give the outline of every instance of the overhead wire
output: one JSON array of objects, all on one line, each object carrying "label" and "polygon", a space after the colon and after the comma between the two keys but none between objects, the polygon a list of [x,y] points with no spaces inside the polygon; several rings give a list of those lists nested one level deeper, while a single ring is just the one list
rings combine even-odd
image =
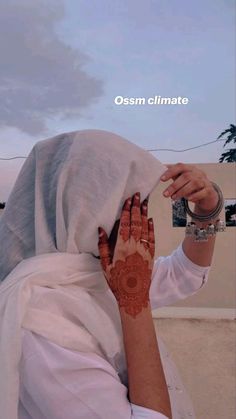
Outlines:
[{"label": "overhead wire", "polygon": [[[221,141],[226,141],[226,139],[218,139],[205,143],[195,146],[184,149],[172,149],[164,148],[150,149],[146,149],[146,151],[154,152],[156,151],[160,151],[177,152],[183,152],[199,148],[204,147],[210,144]],[[1,158],[0,156],[0,160],[10,160],[22,158],[26,160],[27,156],[14,156],[16,157],[6,158]]]}]

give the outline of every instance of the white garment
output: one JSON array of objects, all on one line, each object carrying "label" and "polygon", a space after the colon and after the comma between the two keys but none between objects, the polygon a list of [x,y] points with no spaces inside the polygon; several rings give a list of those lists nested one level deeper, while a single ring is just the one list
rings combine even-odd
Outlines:
[{"label": "white garment", "polygon": [[[0,286],[0,419],[17,419],[19,394],[19,367],[22,351],[22,327],[68,350],[95,354],[106,360],[120,374],[121,380],[125,375],[127,370],[125,361],[121,322],[116,300],[108,286],[101,268],[100,261],[91,255],[98,255],[98,239],[97,226],[103,227],[109,235],[115,222],[119,217],[124,200],[140,190],[142,200],[147,197],[158,184],[161,176],[166,169],[154,156],[117,135],[108,132],[95,130],[85,130],[60,135],[37,143],[26,160],[18,176],[0,221],[0,281],[4,281]],[[173,296],[178,299],[190,294],[188,273],[183,274],[178,288],[175,278],[175,268],[170,266],[167,270],[170,280],[167,288],[163,281],[150,285],[154,292],[160,291],[161,298],[157,306],[169,305]],[[201,273],[194,284],[194,291],[201,287],[202,279]],[[167,289],[169,286],[178,290]]]},{"label": "white garment", "polygon": [[23,355],[20,366],[20,399],[18,419],[99,419],[139,419],[143,418],[154,419],[166,419],[166,416],[152,410],[129,403],[127,396],[127,387],[122,384],[116,371],[105,359],[93,353],[85,353],[73,351],[60,347],[40,336],[26,330],[23,336]]},{"label": "white garment", "polygon": [[83,253],[91,253],[98,256],[98,226],[103,227],[109,236],[115,222],[119,217],[124,201],[138,191],[141,195],[141,200],[145,199],[159,183],[161,175],[168,169],[161,162],[148,152],[116,134],[100,130],[85,130],[62,134],[46,140],[40,141],[34,146],[21,169],[0,220],[0,240],[4,245],[0,247],[0,281],[4,279],[21,260],[37,255],[54,252]]},{"label": "white garment", "polygon": [[[120,374],[119,369],[115,370],[106,360],[97,354],[77,352],[65,349],[28,330],[24,330],[22,358],[20,364],[20,392],[19,419],[42,419],[46,418],[63,419],[69,415],[71,419],[94,419],[98,418],[105,419],[163,419],[167,417],[160,413],[129,402],[127,396],[128,379],[126,371]],[[195,292],[206,282],[210,268],[200,267],[189,260],[185,255],[180,245],[169,257],[160,257],[155,261],[152,280],[152,287],[150,291],[150,300],[152,311],[166,303],[170,304]],[[192,405],[174,364],[163,343],[158,336],[159,346],[164,370],[168,387],[173,415],[173,419],[194,419],[194,414]]]}]

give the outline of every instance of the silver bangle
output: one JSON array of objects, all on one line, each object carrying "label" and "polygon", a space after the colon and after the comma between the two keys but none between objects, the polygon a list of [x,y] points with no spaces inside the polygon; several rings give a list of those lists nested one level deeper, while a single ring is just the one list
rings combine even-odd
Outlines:
[{"label": "silver bangle", "polygon": [[[199,242],[208,241],[209,237],[215,236],[217,232],[224,232],[226,229],[225,222],[219,219],[217,219],[215,223],[208,224],[205,228],[199,227],[192,221],[187,223],[186,230],[186,236],[191,236],[195,239],[193,240]],[[216,207],[210,214],[206,215],[199,215],[194,213],[189,209],[188,202],[185,198],[184,201],[184,206],[185,210],[189,216],[193,219],[203,222],[211,220],[219,215],[222,209],[224,204],[224,200],[222,192],[218,185],[213,182],[211,182],[214,188],[218,194],[219,199]]]},{"label": "silver bangle", "polygon": [[204,222],[204,221],[208,221],[218,216],[220,213],[222,209],[224,204],[224,200],[223,195],[221,190],[217,184],[213,182],[211,182],[218,195],[219,199],[216,207],[212,212],[207,215],[200,215],[196,214],[190,210],[187,199],[183,198],[183,202],[185,210],[189,216],[193,219]]},{"label": "silver bangle", "polygon": [[214,223],[208,224],[208,226],[204,228],[200,227],[202,228],[197,227],[195,223],[193,222],[188,222],[186,226],[186,236],[194,237],[194,241],[199,242],[208,241],[208,238],[216,235],[217,232],[224,232],[226,229],[225,222],[219,219]]}]

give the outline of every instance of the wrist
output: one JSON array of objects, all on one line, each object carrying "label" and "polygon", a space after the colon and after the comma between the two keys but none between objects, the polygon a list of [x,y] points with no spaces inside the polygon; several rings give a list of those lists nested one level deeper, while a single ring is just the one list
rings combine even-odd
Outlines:
[{"label": "wrist", "polygon": [[132,309],[131,307],[127,308],[126,306],[118,306],[119,308],[120,316],[125,320],[130,320],[134,321],[138,319],[142,319],[146,316],[152,315],[151,310],[150,300],[148,300],[146,304],[146,306],[143,306],[139,308],[139,312],[134,316],[129,313],[133,310]]},{"label": "wrist", "polygon": [[212,189],[209,193],[210,198],[211,196],[211,200],[210,201],[208,196],[207,200],[207,204],[205,199],[200,201],[196,202],[197,208],[198,206],[197,210],[200,211],[200,214],[195,212],[195,213],[191,211],[188,204],[188,200],[186,199],[183,200],[186,213],[195,220],[202,221],[200,222],[210,221],[215,218],[218,217],[224,205],[224,198],[221,190],[218,185],[212,182],[211,182],[218,196],[218,200],[216,205],[214,209],[210,211],[210,207],[213,206],[216,201],[216,197],[214,193],[213,198],[212,197]]},{"label": "wrist", "polygon": [[194,213],[191,211],[188,205],[188,201],[184,199],[184,206],[187,214],[191,217],[192,221],[187,223],[186,230],[186,236],[190,236],[194,238],[194,241],[200,242],[207,241],[209,237],[214,237],[217,232],[221,232],[225,231],[225,221],[220,220],[219,216],[224,205],[224,198],[221,190],[218,185],[213,182],[211,182],[215,190],[216,194],[210,190],[207,202],[207,204],[205,200],[205,205],[203,205],[202,201],[198,201],[195,205]]},{"label": "wrist", "polygon": [[218,194],[214,188],[212,191],[205,200],[200,201],[195,204],[194,211],[197,215],[206,215],[216,209],[220,199]]}]

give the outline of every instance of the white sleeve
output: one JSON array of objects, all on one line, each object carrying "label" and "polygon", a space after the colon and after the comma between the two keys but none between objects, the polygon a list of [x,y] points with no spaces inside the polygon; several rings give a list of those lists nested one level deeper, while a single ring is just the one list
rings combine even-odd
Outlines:
[{"label": "white sleeve", "polygon": [[122,384],[116,371],[107,361],[97,354],[77,352],[63,348],[32,332],[25,330],[23,340],[23,353],[19,367],[20,377],[20,393],[18,413],[18,419],[42,419],[46,418],[61,419],[69,418],[74,419],[84,418],[89,419],[139,419],[143,418],[150,419],[167,419],[161,413],[130,403],[127,396],[128,391],[126,386]]},{"label": "white sleeve", "polygon": [[131,403],[132,411],[133,415],[132,418],[137,419],[169,419],[168,417],[163,414],[141,406]]},{"label": "white sleeve", "polygon": [[150,302],[152,310],[165,306],[170,305],[195,293],[205,284],[208,278],[209,272],[211,266],[203,267],[192,262],[185,254],[182,247],[182,243],[170,255],[165,257],[163,256],[159,257],[154,263],[152,275],[152,280],[150,290]]}]

